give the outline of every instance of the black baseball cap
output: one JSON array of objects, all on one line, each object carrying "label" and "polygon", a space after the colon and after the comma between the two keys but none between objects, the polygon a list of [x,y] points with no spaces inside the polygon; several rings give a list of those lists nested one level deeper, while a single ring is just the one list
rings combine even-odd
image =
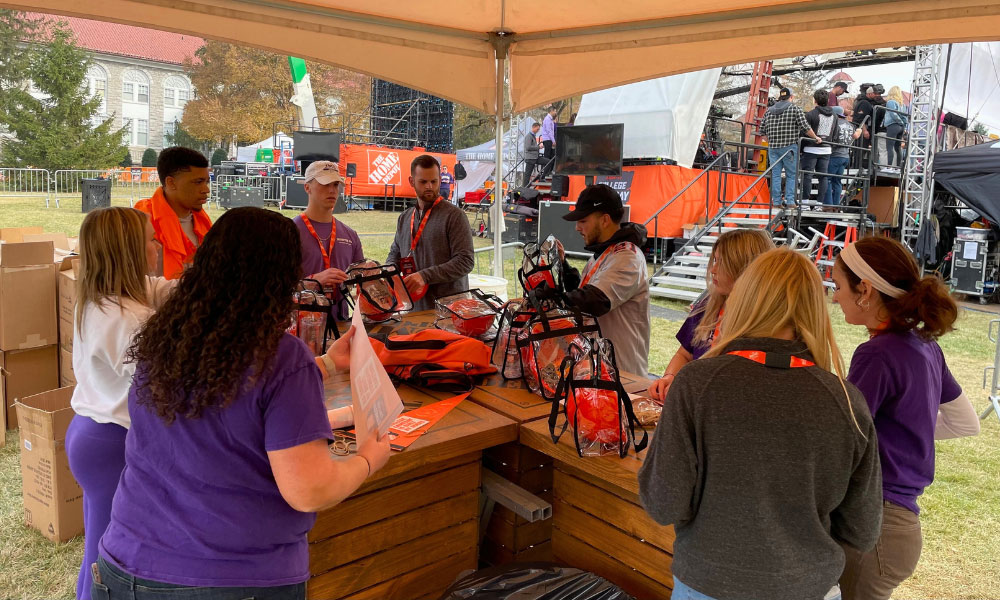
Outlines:
[{"label": "black baseball cap", "polygon": [[779,93],[779,99],[785,99],[789,98],[792,94],[790,89],[786,87],[781,87]]},{"label": "black baseball cap", "polygon": [[604,212],[617,222],[624,213],[624,208],[619,194],[612,188],[605,184],[596,184],[587,187],[581,192],[577,200],[574,210],[562,217],[566,221],[578,221],[596,212]]}]

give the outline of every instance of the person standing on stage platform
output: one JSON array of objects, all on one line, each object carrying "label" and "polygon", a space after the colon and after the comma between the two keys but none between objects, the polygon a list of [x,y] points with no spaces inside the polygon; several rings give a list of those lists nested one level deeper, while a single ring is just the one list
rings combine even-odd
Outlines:
[{"label": "person standing on stage platform", "polygon": [[435,158],[427,154],[416,157],[411,164],[410,182],[417,194],[416,206],[409,208],[400,215],[394,239],[386,263],[399,265],[408,291],[413,301],[415,311],[435,308],[435,299],[468,290],[468,276],[474,265],[474,257],[471,229],[468,219],[462,210],[449,202],[443,202],[440,193],[440,166]]},{"label": "person standing on stage platform", "polygon": [[333,216],[333,210],[345,184],[337,164],[330,161],[314,161],[306,170],[304,187],[308,197],[308,205],[304,212],[292,219],[298,230],[301,242],[303,277],[318,281],[326,291],[334,306],[338,306],[337,320],[347,319],[347,306],[342,302],[339,287],[347,278],[346,271],[351,264],[364,259],[362,244],[356,232]]},{"label": "person standing on stage platform", "polygon": [[[594,255],[587,261],[582,274],[566,262],[564,249],[561,243],[557,245],[562,262],[567,303],[597,318],[603,335],[613,342],[618,369],[643,377],[647,375],[650,333],[649,294],[646,263],[642,248],[646,240],[646,229],[641,225],[622,221],[624,208],[619,194],[608,185],[598,184],[589,186],[580,193],[574,209],[562,218],[576,223],[575,229],[583,238],[586,250]],[[551,288],[545,286],[532,292],[541,299],[552,293]]]},{"label": "person standing on stage platform", "polygon": [[456,204],[452,197],[455,180],[453,176],[450,174],[446,165],[441,165],[441,173],[440,194],[445,200]]},{"label": "person standing on stage platform", "polygon": [[543,167],[541,176],[543,180],[550,175],[554,166],[553,160],[555,156],[556,130],[555,118],[558,113],[558,109],[552,105],[548,110],[542,124],[540,133],[537,137],[542,144],[544,150],[541,162]]},{"label": "person standing on stage platform", "polygon": [[[792,92],[787,88],[781,88],[778,102],[767,109],[761,124],[761,131],[769,144],[768,153],[769,161],[780,161],[771,169],[771,183],[770,190],[771,202],[773,206],[791,207],[795,205],[795,195],[797,168],[799,157],[799,138],[804,135],[818,142],[823,142],[813,131],[806,119],[804,111],[792,103]],[[782,171],[784,171],[785,179],[784,202],[781,195]]]},{"label": "person standing on stage platform", "polygon": [[876,545],[881,514],[879,453],[875,428],[861,392],[844,379],[844,366],[835,341],[822,280],[812,260],[791,249],[774,249],[757,258],[741,275],[729,297],[719,339],[703,358],[682,369],[673,383],[637,476],[640,504],[658,524],[675,527],[672,598],[676,600],[750,599],[785,600],[841,600],[838,582],[844,563],[844,546],[864,552]]},{"label": "person standing on stage platform", "polygon": [[212,223],[203,208],[210,195],[209,163],[201,153],[188,148],[176,146],[162,150],[157,160],[157,171],[161,184],[150,198],[140,200],[134,207],[149,215],[158,241],[162,246],[162,267],[156,270],[168,279],[177,279],[191,260]]},{"label": "person standing on stage platform", "polygon": [[803,142],[802,157],[800,167],[803,172],[801,190],[803,200],[810,198],[812,187],[812,183],[815,177],[819,178],[817,201],[822,202],[826,196],[828,181],[828,167],[833,148],[827,142],[837,138],[838,119],[832,108],[827,105],[828,99],[828,91],[820,89],[815,91],[813,96],[816,106],[806,114],[806,119],[812,128],[821,139],[822,143]]},{"label": "person standing on stage platform", "polygon": [[844,247],[835,262],[833,272],[835,287],[833,300],[841,306],[847,324],[866,326],[870,339],[856,348],[847,379],[862,391],[874,422],[882,471],[882,524],[877,547],[871,551],[845,547],[846,565],[840,581],[845,600],[888,600],[896,587],[914,572],[921,552],[922,540],[917,500],[935,476],[935,441],[979,434],[980,425],[976,411],[953,376],[936,340],[953,329],[959,311],[946,286],[936,275],[922,276],[913,255],[900,243],[888,238],[868,237]]},{"label": "person standing on stage platform", "polygon": [[851,121],[846,118],[844,109],[838,105],[832,108],[838,119],[837,137],[833,140],[837,145],[832,147],[832,151],[827,169],[830,174],[825,196],[822,200],[825,206],[838,206],[842,204],[842,194],[843,188],[841,175],[844,174],[849,163],[851,147],[862,134],[861,130],[855,127]]},{"label": "person standing on stage platform", "polygon": [[661,402],[665,400],[670,386],[679,371],[689,363],[700,358],[709,350],[718,336],[726,301],[740,275],[756,257],[774,248],[773,241],[768,233],[760,229],[738,229],[721,234],[713,246],[707,269],[710,279],[707,296],[695,303],[676,335],[680,346],[668,364],[662,377],[652,384],[648,391],[652,398]]},{"label": "person standing on stage platform", "polygon": [[846,83],[838,80],[833,86],[828,95],[827,106],[832,107],[839,106],[839,97],[847,92],[848,87]]},{"label": "person standing on stage platform", "polygon": [[529,185],[537,164],[538,163],[540,143],[537,136],[541,126],[537,121],[531,125],[530,131],[526,132],[523,138],[524,174],[522,183],[522,187],[526,187]]}]

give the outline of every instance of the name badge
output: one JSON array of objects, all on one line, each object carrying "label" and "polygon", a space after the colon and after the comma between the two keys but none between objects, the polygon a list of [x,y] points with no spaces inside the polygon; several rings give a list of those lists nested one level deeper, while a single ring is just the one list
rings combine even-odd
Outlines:
[{"label": "name badge", "polygon": [[416,265],[415,260],[412,256],[407,256],[400,259],[400,268],[404,277],[416,273],[418,269]]}]

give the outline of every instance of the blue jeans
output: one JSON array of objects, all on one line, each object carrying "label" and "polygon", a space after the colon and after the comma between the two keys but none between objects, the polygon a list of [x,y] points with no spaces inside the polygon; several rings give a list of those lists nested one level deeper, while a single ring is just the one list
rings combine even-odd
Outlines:
[{"label": "blue jeans", "polygon": [[92,599],[98,600],[306,600],[306,583],[274,587],[191,587],[159,582],[133,577],[101,558],[96,562],[100,577],[92,583]]},{"label": "blue jeans", "polygon": [[[781,147],[768,149],[768,155],[773,167],[771,171],[771,183],[770,192],[772,205],[777,206],[781,197],[781,172],[785,172],[785,185],[783,205],[794,206],[794,194],[799,150],[797,143]],[[787,152],[789,153],[783,158],[779,158]]]},{"label": "blue jeans", "polygon": [[823,200],[824,205],[839,205],[843,203],[841,196],[843,187],[842,180],[839,176],[845,173],[847,165],[849,164],[849,157],[843,156],[832,156],[829,161],[828,170],[830,174],[829,183],[826,194]]},{"label": "blue jeans", "polygon": [[[713,598],[701,593],[686,585],[675,577],[673,579],[674,585],[670,600],[716,600]],[[841,600],[841,594],[834,595],[823,600]]]},{"label": "blue jeans", "polygon": [[822,173],[824,175],[819,175],[819,184],[817,200],[822,201],[826,195],[828,177],[826,175],[831,154],[816,154],[803,152],[801,157],[800,166],[803,172],[802,175],[801,194],[803,199],[810,199],[813,178],[817,176],[810,172]]}]

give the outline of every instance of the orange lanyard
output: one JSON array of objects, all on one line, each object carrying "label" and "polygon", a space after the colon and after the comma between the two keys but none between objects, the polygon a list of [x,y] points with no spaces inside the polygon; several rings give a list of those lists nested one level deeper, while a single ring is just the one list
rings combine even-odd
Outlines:
[{"label": "orange lanyard", "polygon": [[597,260],[593,264],[589,270],[585,273],[579,287],[587,285],[591,278],[598,270],[614,246],[614,244],[605,249]]},{"label": "orange lanyard", "polygon": [[426,211],[416,232],[414,233],[413,229],[417,210],[415,209],[411,216],[411,221],[410,225],[411,231],[411,252],[416,249],[432,210],[441,200],[440,196]]},{"label": "orange lanyard", "polygon": [[723,313],[724,315],[724,306],[719,312],[717,318],[717,323],[713,333],[712,342],[712,346],[719,339],[720,335]]},{"label": "orange lanyard", "polygon": [[[758,363],[766,365],[767,353],[756,350],[748,350],[744,351],[731,351],[726,354],[743,357]],[[795,356],[790,356],[790,362],[787,368],[797,368],[815,366],[815,363]]]},{"label": "orange lanyard", "polygon": [[323,245],[319,237],[309,219],[305,214],[302,214],[302,219],[307,229],[316,240],[319,246],[323,259],[324,269],[329,269],[331,265],[331,260],[330,256],[336,235],[336,218],[332,222],[329,244],[330,248],[329,252]]}]

